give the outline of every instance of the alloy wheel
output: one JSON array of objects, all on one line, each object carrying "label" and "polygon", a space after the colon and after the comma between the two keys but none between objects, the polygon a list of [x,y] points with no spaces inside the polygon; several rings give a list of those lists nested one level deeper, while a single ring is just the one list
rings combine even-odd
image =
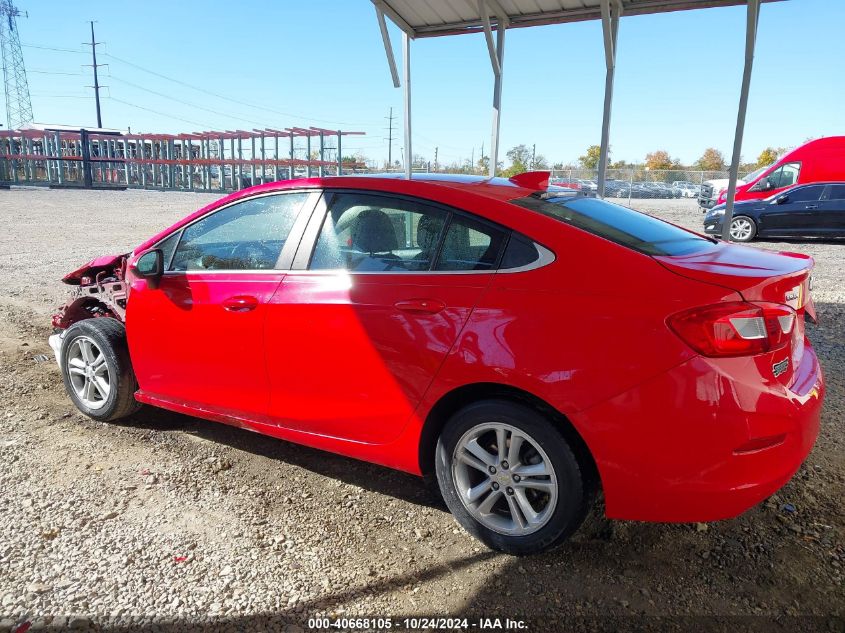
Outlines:
[{"label": "alloy wheel", "polygon": [[554,468],[547,454],[529,434],[513,426],[499,423],[484,423],[475,426],[466,432],[457,443],[452,458],[452,473],[458,495],[465,507],[475,519],[490,530],[510,536],[524,536],[537,531],[549,521],[556,507],[558,498],[558,483]]},{"label": "alloy wheel", "polygon": [[731,238],[736,241],[745,241],[749,239],[753,231],[753,227],[750,220],[743,218],[737,218],[732,220],[730,231]]},{"label": "alloy wheel", "polygon": [[71,342],[66,355],[66,367],[72,387],[81,402],[90,409],[98,409],[104,406],[109,396],[111,389],[111,378],[105,356],[102,351],[92,339],[86,336],[79,336]]}]

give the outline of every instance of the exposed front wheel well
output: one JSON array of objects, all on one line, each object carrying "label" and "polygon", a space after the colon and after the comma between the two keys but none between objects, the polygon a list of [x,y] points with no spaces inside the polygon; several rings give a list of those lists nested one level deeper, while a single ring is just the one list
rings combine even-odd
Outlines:
[{"label": "exposed front wheel well", "polygon": [[477,383],[459,387],[443,396],[432,409],[426,419],[419,443],[419,462],[422,473],[427,477],[433,474],[437,441],[443,428],[452,416],[460,409],[475,402],[493,399],[506,400],[518,403],[533,409],[555,424],[562,433],[572,449],[587,484],[597,491],[600,486],[600,478],[595,461],[586,443],[570,421],[556,409],[535,395],[512,386],[494,383]]}]

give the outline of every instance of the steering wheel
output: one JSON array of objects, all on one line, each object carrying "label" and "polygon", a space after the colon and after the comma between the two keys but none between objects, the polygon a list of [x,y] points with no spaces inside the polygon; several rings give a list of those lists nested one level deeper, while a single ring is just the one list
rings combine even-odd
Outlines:
[{"label": "steering wheel", "polygon": [[244,268],[269,269],[275,265],[276,258],[273,250],[262,244],[257,242],[243,242],[236,245],[231,251],[230,256],[232,260],[241,260],[247,264]]}]

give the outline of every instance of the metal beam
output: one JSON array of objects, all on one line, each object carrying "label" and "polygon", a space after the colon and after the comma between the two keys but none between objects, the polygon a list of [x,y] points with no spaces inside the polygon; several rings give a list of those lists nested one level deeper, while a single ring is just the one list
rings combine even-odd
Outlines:
[{"label": "metal beam", "polygon": [[609,131],[613,96],[619,19],[622,9],[621,3],[615,3],[611,6],[611,0],[601,0],[601,8],[606,67],[606,75],[599,163],[598,167],[597,190],[597,195],[600,199],[604,197],[609,148]]},{"label": "metal beam", "polygon": [[496,56],[499,72],[495,73],[493,100],[493,114],[490,157],[489,160],[489,176],[494,177],[496,173],[498,155],[500,123],[504,50],[506,22],[500,18],[497,22]]},{"label": "metal beam", "polygon": [[501,66],[499,62],[496,47],[494,43],[489,15],[489,11],[486,0],[478,0],[478,8],[479,12],[482,17],[484,34],[494,74],[497,78],[501,73]]},{"label": "metal beam", "polygon": [[404,149],[405,175],[406,179],[411,179],[412,167],[411,163],[412,159],[411,128],[411,73],[410,50],[410,38],[407,32],[403,31],[402,36],[403,56],[404,102]]},{"label": "metal beam", "polygon": [[400,83],[394,54],[383,11],[377,2],[374,5],[379,26],[392,79],[394,87],[398,88]]},{"label": "metal beam", "polygon": [[733,149],[730,170],[725,212],[723,217],[722,238],[726,241],[730,239],[730,227],[732,220],[744,128],[756,40],[760,9],[760,0],[747,0],[745,59]]}]

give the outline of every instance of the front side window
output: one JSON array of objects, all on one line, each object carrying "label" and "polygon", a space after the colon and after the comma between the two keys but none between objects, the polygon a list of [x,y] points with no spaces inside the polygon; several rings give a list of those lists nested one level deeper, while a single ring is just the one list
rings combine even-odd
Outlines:
[{"label": "front side window", "polygon": [[803,202],[818,201],[821,197],[825,189],[825,185],[810,185],[812,186],[799,187],[781,195],[788,195],[788,203],[799,202]]},{"label": "front side window", "polygon": [[716,248],[714,241],[643,213],[595,198],[567,198],[555,196],[553,192],[537,193],[511,202],[513,203],[648,255],[662,255],[677,256],[708,251]]},{"label": "front side window", "polygon": [[797,183],[801,165],[799,162],[785,164],[773,172],[768,177],[768,188],[773,189],[791,186]]},{"label": "front side window", "polygon": [[415,201],[366,193],[337,193],[331,195],[326,216],[309,266],[311,270],[343,269],[352,271],[387,272],[426,271],[431,269],[449,215],[446,211]]},{"label": "front side window", "polygon": [[190,225],[183,230],[169,269],[175,271],[212,270],[245,270],[272,269],[279,257],[283,246],[309,193],[288,193],[251,198],[224,208]]}]

